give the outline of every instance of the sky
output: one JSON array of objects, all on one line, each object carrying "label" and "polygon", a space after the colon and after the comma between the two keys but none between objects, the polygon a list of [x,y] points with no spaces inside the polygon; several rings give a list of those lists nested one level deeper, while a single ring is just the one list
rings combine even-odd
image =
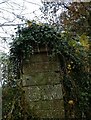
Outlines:
[{"label": "sky", "polygon": [[[39,20],[41,16],[41,12],[39,8],[42,6],[41,0],[0,0],[0,52],[3,51],[1,52],[6,52],[6,54],[9,50],[8,41],[10,41],[12,34],[16,33],[15,32],[15,28],[17,27],[17,24],[24,24],[26,20],[32,20],[34,19]],[[6,42],[2,40],[4,40],[7,39],[7,41]],[[22,21],[23,20],[25,21]]]}]

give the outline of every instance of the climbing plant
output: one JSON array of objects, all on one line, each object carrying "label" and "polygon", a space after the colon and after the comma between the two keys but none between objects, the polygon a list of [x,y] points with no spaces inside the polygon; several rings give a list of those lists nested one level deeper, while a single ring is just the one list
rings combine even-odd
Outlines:
[{"label": "climbing plant", "polygon": [[[90,106],[91,92],[90,94],[91,86],[90,76],[89,65],[90,64],[89,61],[90,56],[89,49],[89,39],[84,33],[82,36],[76,35],[73,39],[72,33],[71,33],[68,31],[61,32],[57,27],[46,23],[38,23],[34,21],[27,21],[27,22],[26,26],[22,28],[20,27],[19,26],[15,37],[12,38],[13,42],[11,43],[10,50],[10,56],[9,58],[12,69],[11,69],[13,77],[11,81],[13,87],[17,86],[19,88],[19,86],[17,85],[21,85],[21,83],[19,82],[20,84],[17,84],[18,80],[20,80],[20,75],[23,74],[22,66],[25,61],[26,63],[31,56],[31,55],[36,53],[35,52],[36,48],[40,48],[42,46],[46,46],[49,48],[48,55],[52,57],[56,54],[60,61],[60,66],[62,78],[62,84],[64,89],[63,91],[64,96],[65,116],[68,117],[69,117],[69,106],[72,105],[75,107],[75,117],[80,117],[81,119],[83,112],[86,117],[89,115],[90,117],[89,111],[90,109],[89,104]],[[18,95],[21,97],[22,97],[22,95],[23,91]],[[19,109],[22,107],[20,106],[19,105],[20,108]],[[23,112],[22,112],[23,114],[25,113]]]}]

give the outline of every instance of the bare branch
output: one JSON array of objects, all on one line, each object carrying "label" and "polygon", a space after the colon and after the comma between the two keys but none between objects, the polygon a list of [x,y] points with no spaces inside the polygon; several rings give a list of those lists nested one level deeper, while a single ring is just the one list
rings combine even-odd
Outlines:
[{"label": "bare branch", "polygon": [[41,7],[41,5],[36,3],[25,0],[27,3],[30,3]]},{"label": "bare branch", "polygon": [[4,24],[0,25],[0,27],[5,26],[13,26],[24,25],[26,23],[23,23],[19,24]]},{"label": "bare branch", "polygon": [[0,3],[1,4],[8,2],[10,0],[7,0]]}]

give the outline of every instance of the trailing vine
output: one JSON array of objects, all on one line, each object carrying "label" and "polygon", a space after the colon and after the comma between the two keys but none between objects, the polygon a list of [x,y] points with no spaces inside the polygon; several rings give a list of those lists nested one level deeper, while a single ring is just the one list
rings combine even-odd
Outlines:
[{"label": "trailing vine", "polygon": [[[88,47],[86,48],[81,42],[81,37],[79,36],[73,36],[70,32],[66,31],[64,32],[58,31],[56,27],[55,26],[44,23],[37,23],[34,21],[28,21],[28,25],[25,25],[27,26],[23,28],[19,28],[17,34],[15,38],[13,38],[13,41],[10,48],[10,59],[13,65],[14,71],[13,71],[16,75],[18,79],[20,78],[20,74],[22,74],[23,73],[22,68],[23,63],[28,60],[31,55],[35,53],[35,49],[46,45],[49,49],[49,53],[51,56],[56,55],[58,55],[60,62],[60,69],[62,70],[64,91],[65,96],[64,94],[65,108],[66,106],[65,110],[68,111],[68,102],[69,100],[73,100],[75,104],[75,107],[76,111],[74,112],[79,112],[79,110],[81,114],[80,115],[76,114],[78,118],[79,116],[82,117],[82,112],[87,115],[86,116],[89,114],[85,112],[87,111],[88,112],[90,108],[89,107],[91,97],[90,90],[91,84],[90,80],[89,63],[89,58],[88,56],[89,52]],[[67,113],[66,116],[69,116]],[[89,45],[90,44],[86,45],[89,46]]]}]

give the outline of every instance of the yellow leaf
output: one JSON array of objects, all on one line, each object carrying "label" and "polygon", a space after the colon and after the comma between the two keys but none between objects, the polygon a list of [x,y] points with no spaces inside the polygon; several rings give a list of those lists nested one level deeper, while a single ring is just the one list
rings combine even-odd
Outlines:
[{"label": "yellow leaf", "polygon": [[27,23],[28,26],[31,26],[32,24],[32,22],[28,20]]},{"label": "yellow leaf", "polygon": [[87,47],[89,45],[88,42],[88,37],[84,34],[80,36],[80,42],[82,46]]},{"label": "yellow leaf", "polygon": [[37,25],[42,26],[42,23],[38,22],[40,23],[37,23]]},{"label": "yellow leaf", "polygon": [[74,47],[75,45],[76,47],[77,42],[73,40],[70,40],[68,43],[69,45]]},{"label": "yellow leaf", "polygon": [[69,100],[68,102],[71,106],[72,104],[73,106],[74,102],[73,100]]}]

